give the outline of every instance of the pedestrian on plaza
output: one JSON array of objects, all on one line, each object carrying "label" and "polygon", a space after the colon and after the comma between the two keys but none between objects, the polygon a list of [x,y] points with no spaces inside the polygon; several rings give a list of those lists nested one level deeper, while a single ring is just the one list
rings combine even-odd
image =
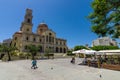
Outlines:
[{"label": "pedestrian on plaza", "polygon": [[35,59],[32,60],[32,65],[31,69],[35,69],[38,68],[37,65],[37,60]]},{"label": "pedestrian on plaza", "polygon": [[75,57],[72,57],[71,63],[73,63],[74,65],[75,61]]}]

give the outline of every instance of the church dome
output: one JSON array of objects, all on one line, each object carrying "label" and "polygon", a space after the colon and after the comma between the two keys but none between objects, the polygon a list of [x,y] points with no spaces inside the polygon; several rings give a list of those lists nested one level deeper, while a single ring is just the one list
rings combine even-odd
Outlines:
[{"label": "church dome", "polygon": [[48,30],[48,27],[46,23],[40,23],[38,27],[44,27],[45,29],[45,26]]},{"label": "church dome", "polygon": [[37,32],[39,34],[41,34],[47,30],[48,30],[48,27],[46,23],[41,23],[38,25]]}]

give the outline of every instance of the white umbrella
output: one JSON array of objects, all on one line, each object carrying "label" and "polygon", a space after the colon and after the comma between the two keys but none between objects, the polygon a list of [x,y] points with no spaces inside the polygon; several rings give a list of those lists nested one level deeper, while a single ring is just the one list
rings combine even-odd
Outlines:
[{"label": "white umbrella", "polygon": [[79,52],[78,51],[74,51],[71,53],[75,54]]},{"label": "white umbrella", "polygon": [[80,53],[89,54],[93,54],[97,52],[98,51],[92,50],[81,49],[81,50],[74,51],[71,53]]},{"label": "white umbrella", "polygon": [[98,52],[94,50],[90,50],[89,49],[88,54],[96,54]]},{"label": "white umbrella", "polygon": [[82,50],[73,51],[72,53],[78,54],[79,53],[83,53],[84,55],[85,58],[87,54],[94,54],[94,56],[97,51],[93,50],[92,50],[80,49]]},{"label": "white umbrella", "polygon": [[82,49],[81,53],[82,52],[85,54],[93,54],[97,52],[98,51],[92,50],[90,50]]}]

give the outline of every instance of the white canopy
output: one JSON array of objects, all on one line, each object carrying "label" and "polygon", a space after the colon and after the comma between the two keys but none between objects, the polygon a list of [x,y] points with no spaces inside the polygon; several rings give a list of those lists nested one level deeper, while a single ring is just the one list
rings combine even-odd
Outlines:
[{"label": "white canopy", "polygon": [[112,55],[120,55],[120,50],[102,50],[97,52],[99,53],[97,54],[101,54]]},{"label": "white canopy", "polygon": [[77,53],[90,54],[95,54],[97,52],[93,50],[90,50],[82,49],[80,50],[75,51],[71,52],[76,54]]}]

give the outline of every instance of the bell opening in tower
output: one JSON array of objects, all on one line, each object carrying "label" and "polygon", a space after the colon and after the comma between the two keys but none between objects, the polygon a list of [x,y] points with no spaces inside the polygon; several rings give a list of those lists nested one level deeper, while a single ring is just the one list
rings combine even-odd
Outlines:
[{"label": "bell opening in tower", "polygon": [[31,22],[30,19],[27,19],[27,22],[30,23]]}]

